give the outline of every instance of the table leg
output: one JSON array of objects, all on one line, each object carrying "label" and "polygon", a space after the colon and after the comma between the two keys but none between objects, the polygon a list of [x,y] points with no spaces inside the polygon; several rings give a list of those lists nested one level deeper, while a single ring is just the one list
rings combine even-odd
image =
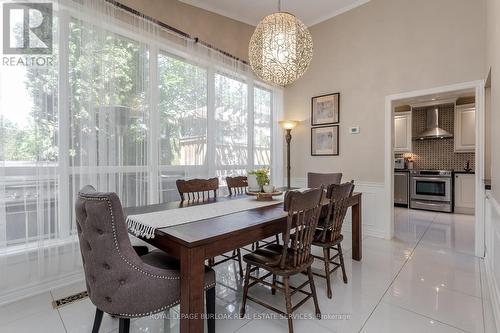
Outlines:
[{"label": "table leg", "polygon": [[361,204],[362,206],[361,197],[359,197],[357,203],[352,206],[352,258],[357,261],[360,261],[362,258],[362,211]]},{"label": "table leg", "polygon": [[204,251],[200,248],[183,248],[180,255],[181,263],[181,288],[180,293],[181,297],[180,306],[180,333],[203,333],[204,327],[203,315],[204,311]]}]

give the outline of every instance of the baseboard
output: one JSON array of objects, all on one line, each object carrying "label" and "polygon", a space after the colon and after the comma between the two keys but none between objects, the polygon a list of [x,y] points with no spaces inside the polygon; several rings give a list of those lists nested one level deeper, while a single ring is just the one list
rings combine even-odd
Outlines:
[{"label": "baseboard", "polygon": [[[385,200],[384,183],[369,182],[359,181],[355,181],[355,192],[362,192],[362,232],[364,236],[371,236],[381,238],[390,239],[391,235],[390,216],[386,216],[386,211],[380,207],[385,207]],[[307,178],[292,178],[291,183],[293,187],[300,187],[302,188],[307,186]],[[351,213],[349,209],[343,227],[345,231],[351,231]]]},{"label": "baseboard", "polygon": [[72,273],[58,278],[45,281],[27,286],[24,286],[20,289],[14,290],[0,297],[0,306],[5,304],[14,302],[19,300],[37,295],[58,288],[82,281],[84,280],[84,275],[82,270],[78,272]]}]

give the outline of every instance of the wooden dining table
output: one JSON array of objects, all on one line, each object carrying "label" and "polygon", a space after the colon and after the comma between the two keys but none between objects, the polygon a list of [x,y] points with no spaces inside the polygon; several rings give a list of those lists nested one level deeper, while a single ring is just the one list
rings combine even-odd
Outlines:
[{"label": "wooden dining table", "polygon": [[[180,313],[180,333],[201,333],[204,329],[203,315],[204,311],[204,270],[205,260],[234,250],[283,232],[286,227],[287,214],[284,210],[283,203],[278,200],[276,204],[252,209],[221,216],[209,218],[189,223],[161,228],[155,230],[155,237],[143,240],[179,259],[181,268]],[[360,261],[362,257],[362,224],[361,213],[362,197],[361,193],[353,193],[349,205],[352,209],[352,259]],[[179,208],[196,205],[227,201],[228,205],[233,200],[241,199],[242,195],[233,197],[219,197],[206,202],[175,202],[129,208],[124,209],[125,215],[131,215],[147,213]]]}]

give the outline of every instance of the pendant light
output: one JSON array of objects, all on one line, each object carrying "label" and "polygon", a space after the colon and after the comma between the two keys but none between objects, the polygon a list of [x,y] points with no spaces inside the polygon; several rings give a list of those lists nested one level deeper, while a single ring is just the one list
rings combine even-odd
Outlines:
[{"label": "pendant light", "polygon": [[304,74],[308,67],[313,55],[313,44],[312,37],[306,26],[296,17],[293,14],[281,11],[281,0],[278,1],[278,12],[266,16],[257,26],[251,38],[249,46],[249,58],[251,67],[258,77],[266,81],[282,86],[286,86],[292,83]]}]

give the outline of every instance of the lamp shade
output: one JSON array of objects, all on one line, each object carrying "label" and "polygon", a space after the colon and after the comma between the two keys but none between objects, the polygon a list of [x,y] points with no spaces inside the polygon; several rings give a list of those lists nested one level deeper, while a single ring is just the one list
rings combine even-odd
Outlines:
[{"label": "lamp shade", "polygon": [[281,86],[285,86],[290,84],[302,76],[307,69],[312,58],[313,52],[313,44],[312,37],[306,26],[296,17],[290,13],[282,12],[278,12],[267,16],[258,24],[251,38],[249,48],[249,58],[251,67],[258,77],[264,80]]},{"label": "lamp shade", "polygon": [[299,123],[299,121],[293,120],[281,120],[283,121],[279,121],[280,126],[284,129],[290,129],[290,130],[296,127]]}]

